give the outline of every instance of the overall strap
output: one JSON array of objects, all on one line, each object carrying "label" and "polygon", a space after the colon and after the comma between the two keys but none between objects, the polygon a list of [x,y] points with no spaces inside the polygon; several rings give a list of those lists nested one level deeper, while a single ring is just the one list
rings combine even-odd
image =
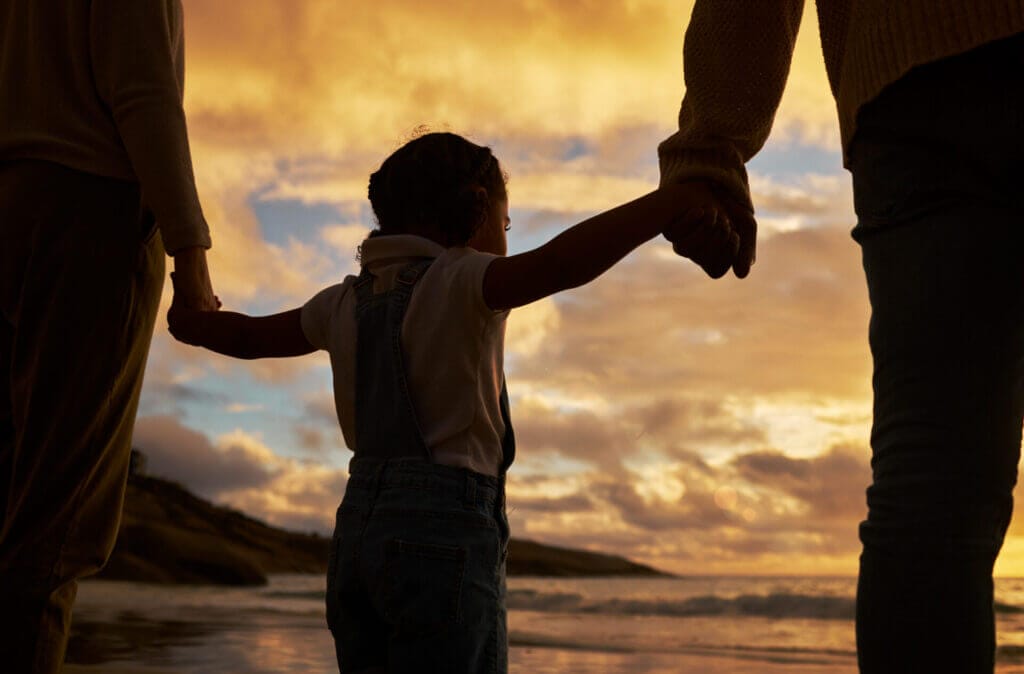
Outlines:
[{"label": "overall strap", "polygon": [[499,401],[501,416],[505,426],[505,432],[502,442],[502,462],[499,470],[499,474],[502,478],[510,467],[514,459],[515,455],[516,446],[513,428],[510,416],[510,406],[506,383],[504,376]]},{"label": "overall strap", "polygon": [[434,259],[422,259],[409,264],[400,271],[394,288],[383,293],[373,295],[373,276],[365,267],[355,284],[357,336],[356,343],[356,447],[359,455],[383,458],[421,458],[429,461],[431,456],[416,418],[409,389],[401,345],[401,332],[403,321],[414,287]]}]

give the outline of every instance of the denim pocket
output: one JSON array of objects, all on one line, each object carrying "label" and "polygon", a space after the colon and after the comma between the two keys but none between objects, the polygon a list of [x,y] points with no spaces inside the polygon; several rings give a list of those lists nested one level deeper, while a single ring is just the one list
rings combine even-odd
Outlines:
[{"label": "denim pocket", "polygon": [[412,542],[394,539],[387,542],[385,547],[386,605],[386,619],[391,623],[406,630],[417,632],[430,632],[461,621],[461,595],[466,562],[466,551],[462,547]]}]

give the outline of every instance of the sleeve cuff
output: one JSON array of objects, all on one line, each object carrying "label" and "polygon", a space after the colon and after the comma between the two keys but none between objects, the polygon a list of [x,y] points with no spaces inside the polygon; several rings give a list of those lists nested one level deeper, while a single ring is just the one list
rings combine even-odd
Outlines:
[{"label": "sleeve cuff", "polygon": [[212,243],[208,227],[204,221],[201,226],[188,228],[168,227],[158,222],[165,249],[168,255],[172,256],[179,251],[186,248],[197,247],[208,249],[212,248]]},{"label": "sleeve cuff", "polygon": [[744,165],[737,152],[722,148],[701,148],[689,146],[681,147],[682,143],[677,134],[663,141],[658,147],[660,174],[660,185],[699,180],[709,180],[726,188],[735,199],[753,211],[753,205],[746,171]]}]

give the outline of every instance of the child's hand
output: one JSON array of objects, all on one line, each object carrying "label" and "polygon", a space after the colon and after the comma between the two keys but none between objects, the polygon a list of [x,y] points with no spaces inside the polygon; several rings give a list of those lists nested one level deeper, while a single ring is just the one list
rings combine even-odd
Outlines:
[{"label": "child's hand", "polygon": [[744,278],[748,274],[756,254],[756,222],[751,211],[705,180],[663,186],[657,191],[667,193],[678,215],[666,227],[663,234],[672,244],[675,252],[696,262],[711,278],[720,278],[732,267],[737,277]]},{"label": "child's hand", "polygon": [[197,346],[204,346],[204,338],[207,334],[206,316],[215,312],[202,311],[185,308],[173,303],[167,315],[169,331],[174,338],[186,344]]}]

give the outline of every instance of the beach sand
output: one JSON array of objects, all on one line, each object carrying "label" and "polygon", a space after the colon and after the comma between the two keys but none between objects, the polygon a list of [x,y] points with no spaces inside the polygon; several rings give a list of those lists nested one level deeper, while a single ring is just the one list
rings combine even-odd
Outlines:
[{"label": "beach sand", "polygon": [[[690,672],[705,674],[856,674],[856,667],[833,664],[791,663],[770,663],[710,655],[603,653],[549,648],[513,647],[510,651],[510,674],[676,674]],[[63,674],[102,674],[108,672],[115,674],[193,674],[190,670],[140,666],[129,663],[108,662],[94,665],[66,665]],[[325,674],[338,672],[336,669],[327,669]]]},{"label": "beach sand", "polygon": [[[137,614],[123,612],[111,620],[78,620],[69,649],[71,664],[65,665],[64,674],[204,674],[227,671],[237,674],[292,672],[336,674],[332,644],[326,630],[319,629],[319,620],[311,620],[309,625],[283,628],[251,627],[226,629],[220,621],[149,620]],[[726,654],[719,652],[638,652],[600,644],[568,648],[539,635],[518,635],[509,650],[510,674],[675,674],[686,671],[707,674],[857,674],[851,656],[814,656],[816,661],[762,652]],[[238,652],[256,649],[261,654],[255,659],[240,657]]]}]

